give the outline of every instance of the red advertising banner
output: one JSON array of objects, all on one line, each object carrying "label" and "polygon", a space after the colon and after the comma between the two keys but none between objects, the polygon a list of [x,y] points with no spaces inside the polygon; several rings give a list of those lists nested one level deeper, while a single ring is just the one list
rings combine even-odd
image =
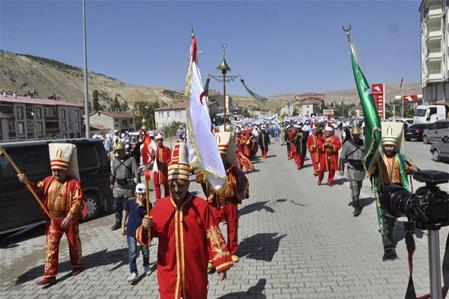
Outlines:
[{"label": "red advertising banner", "polygon": [[383,119],[385,118],[384,112],[385,110],[385,84],[381,83],[376,83],[378,84],[372,84],[371,87],[373,98],[380,118]]}]

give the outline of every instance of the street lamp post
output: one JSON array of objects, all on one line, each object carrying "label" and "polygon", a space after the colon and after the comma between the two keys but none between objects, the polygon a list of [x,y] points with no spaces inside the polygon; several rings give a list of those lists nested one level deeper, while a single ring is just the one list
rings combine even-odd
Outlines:
[{"label": "street lamp post", "polygon": [[226,116],[227,112],[226,97],[226,73],[231,70],[227,63],[225,58],[226,50],[226,44],[222,44],[223,52],[223,57],[222,61],[218,67],[218,68],[221,72],[223,76],[223,90],[224,110],[223,117],[224,125],[224,131],[226,131]]},{"label": "street lamp post", "polygon": [[87,48],[86,27],[86,9],[85,0],[83,0],[82,5],[83,3],[83,40],[84,68],[84,96],[85,124],[85,130],[86,138],[89,138],[90,134],[89,108],[88,107],[88,92],[87,61]]}]

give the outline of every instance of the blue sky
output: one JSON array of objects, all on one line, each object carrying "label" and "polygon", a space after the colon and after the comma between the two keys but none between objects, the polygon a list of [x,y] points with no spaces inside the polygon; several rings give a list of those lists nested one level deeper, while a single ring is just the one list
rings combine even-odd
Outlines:
[{"label": "blue sky", "polygon": [[[184,90],[190,43],[190,23],[194,28],[198,41],[200,67],[204,81],[208,73],[218,74],[216,68],[221,60],[221,43],[227,43],[227,60],[231,68],[231,75],[242,75],[249,87],[261,95],[268,96],[291,92],[322,91],[354,88],[348,45],[340,24],[352,23],[352,37],[358,49],[360,62],[369,82],[399,83],[402,73],[406,82],[420,82],[420,44],[419,1],[219,1],[123,1],[87,0],[88,52],[88,66],[91,70],[111,76],[132,84],[165,87],[180,90]],[[0,48],[4,50],[41,56],[82,67],[82,0],[32,1],[0,0]],[[229,85],[230,93],[246,95],[238,81]],[[221,89],[219,82],[211,82],[211,88]]]}]

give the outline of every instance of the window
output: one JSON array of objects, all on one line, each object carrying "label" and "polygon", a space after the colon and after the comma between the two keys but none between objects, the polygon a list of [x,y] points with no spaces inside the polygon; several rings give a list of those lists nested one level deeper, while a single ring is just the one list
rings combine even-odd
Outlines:
[{"label": "window", "polygon": [[122,124],[123,126],[127,126],[127,121],[125,118],[123,121],[122,119]]},{"label": "window", "polygon": [[19,122],[17,123],[18,129],[18,134],[22,135],[25,134],[24,125],[24,123],[23,122]]},{"label": "window", "polygon": [[43,131],[43,127],[42,122],[37,122],[36,126],[37,124],[37,130],[38,134],[41,134]]},{"label": "window", "polygon": [[65,121],[63,121],[62,124],[62,130],[64,133],[67,129],[67,126]]},{"label": "window", "polygon": [[79,121],[76,121],[75,124],[75,129],[78,130],[80,129],[80,126]]},{"label": "window", "polygon": [[8,131],[10,132],[14,132],[15,130],[15,125],[13,119],[8,119]]},{"label": "window", "polygon": [[75,110],[75,122],[79,122],[80,118],[80,115],[78,110]]},{"label": "window", "polygon": [[37,120],[41,120],[42,118],[42,109],[40,108],[36,108],[36,118]]},{"label": "window", "polygon": [[67,110],[63,109],[61,111],[61,118],[62,120],[66,120],[66,111]]},{"label": "window", "polygon": [[17,119],[19,120],[23,120],[24,118],[24,114],[23,107],[17,107]]},{"label": "window", "polygon": [[90,168],[97,168],[99,163],[98,162],[98,155],[97,151],[95,147],[86,146],[82,146],[78,145],[77,147],[77,151],[78,157],[83,157],[82,159],[78,158],[79,168],[81,170],[87,169]]}]

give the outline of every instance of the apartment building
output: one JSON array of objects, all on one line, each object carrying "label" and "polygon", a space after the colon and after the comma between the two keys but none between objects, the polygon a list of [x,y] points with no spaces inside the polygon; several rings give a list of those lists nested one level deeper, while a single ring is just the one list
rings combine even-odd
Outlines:
[{"label": "apartment building", "polygon": [[34,98],[21,96],[4,92],[0,94],[0,141],[21,140],[47,138],[76,138],[83,137],[82,119],[83,115],[83,106],[78,104],[58,100]]},{"label": "apartment building", "polygon": [[424,102],[434,102],[449,103],[449,9],[449,0],[422,0],[419,8],[421,23],[421,71],[422,93]]}]

